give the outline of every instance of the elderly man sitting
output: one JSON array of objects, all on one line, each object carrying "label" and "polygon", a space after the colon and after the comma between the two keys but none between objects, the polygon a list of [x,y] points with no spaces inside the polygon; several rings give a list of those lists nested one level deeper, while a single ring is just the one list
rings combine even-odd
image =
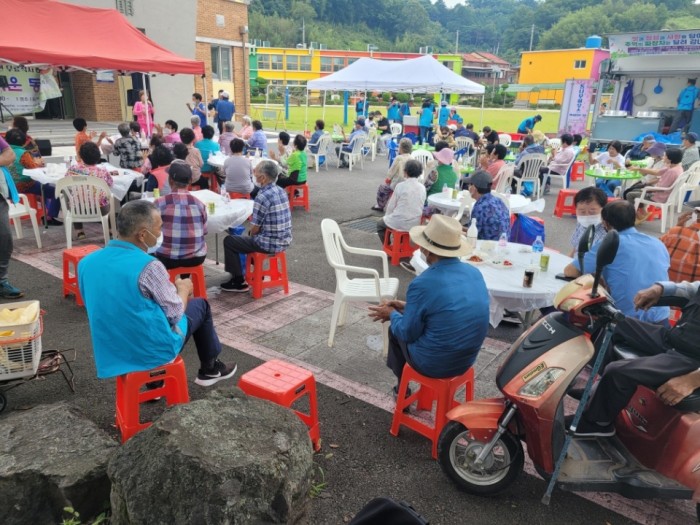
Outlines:
[{"label": "elderly man sitting", "polygon": [[235,374],[236,365],[227,365],[220,361],[221,345],[214,329],[210,307],[205,299],[191,298],[193,287],[191,279],[178,279],[173,285],[163,264],[150,255],[156,250],[162,237],[162,219],[155,205],[145,200],[135,200],[122,207],[117,219],[118,240],[112,240],[105,248],[89,254],[79,264],[79,286],[87,311],[98,378],[108,378],[136,371],[150,370],[170,362],[177,357],[190,337],[194,338],[201,366],[194,382],[202,386],[210,386]]},{"label": "elderly man sitting", "polygon": [[[344,129],[342,131],[343,139],[343,143],[336,147],[336,155],[340,156],[340,151],[350,152],[356,140],[360,140],[364,142],[366,133],[365,130],[365,118],[360,117],[354,121],[354,129],[348,138],[346,137]],[[347,157],[342,159],[341,167],[348,167]]]},{"label": "elderly man sitting", "polygon": [[155,254],[167,269],[199,266],[204,262],[207,252],[207,245],[205,239],[207,232],[207,213],[205,205],[199,200],[190,194],[187,189],[191,182],[192,174],[190,166],[184,160],[174,160],[166,170],[171,191],[168,195],[157,198],[154,203],[160,212],[163,223],[162,227],[163,239]]},{"label": "elderly man sitting", "polygon": [[476,224],[478,231],[478,238],[485,240],[499,240],[501,233],[508,234],[510,229],[510,213],[503,201],[498,197],[491,193],[492,181],[491,175],[485,171],[478,170],[465,179],[464,183],[468,185],[470,194],[475,201],[471,214],[471,218],[476,219]]},{"label": "elderly man sitting", "polygon": [[277,185],[278,170],[274,162],[267,160],[259,162],[254,171],[254,176],[260,188],[255,198],[254,208],[250,222],[252,226],[249,236],[229,235],[224,240],[225,270],[232,275],[230,280],[220,285],[222,291],[242,293],[249,291],[249,286],[244,280],[240,258],[240,254],[259,252],[271,254],[285,251],[292,241],[292,233],[291,216],[288,199],[285,190]]},{"label": "elderly man sitting", "polygon": [[391,321],[387,365],[399,380],[393,394],[397,395],[403,368],[406,363],[421,374],[436,378],[454,377],[463,373],[474,364],[487,333],[489,316],[489,296],[483,277],[477,269],[460,261],[459,257],[468,253],[469,248],[461,236],[461,226],[457,220],[443,215],[434,215],[427,226],[415,226],[410,231],[411,240],[418,245],[430,267],[409,284],[405,301],[395,300],[369,307],[371,318],[376,321]]}]

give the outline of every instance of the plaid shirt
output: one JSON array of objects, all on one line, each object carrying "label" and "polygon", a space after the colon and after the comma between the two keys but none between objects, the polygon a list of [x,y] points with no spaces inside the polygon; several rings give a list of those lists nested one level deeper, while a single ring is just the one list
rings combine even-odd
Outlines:
[{"label": "plaid shirt", "polygon": [[141,167],[143,163],[143,157],[141,153],[141,147],[139,142],[133,137],[121,137],[115,141],[113,153],[120,157],[120,167],[127,169],[132,169]]},{"label": "plaid shirt", "polygon": [[664,235],[660,239],[666,247],[670,256],[670,267],[668,272],[670,280],[677,282],[687,281],[694,282],[700,279],[700,224],[695,222],[685,226],[676,226],[672,228]]},{"label": "plaid shirt", "polygon": [[173,329],[179,332],[177,325],[184,313],[184,306],[181,299],[177,294],[177,289],[171,281],[167,272],[163,264],[155,258],[154,261],[147,264],[139,276],[138,283],[139,289],[143,296],[156,302],[162,309]]},{"label": "plaid shirt", "polygon": [[261,249],[269,253],[278,253],[284,251],[291,244],[292,238],[291,215],[287,195],[284,189],[274,184],[268,184],[261,187],[255,199],[254,208],[251,221],[252,226],[260,226],[260,232],[252,238]]},{"label": "plaid shirt", "polygon": [[162,229],[163,235],[163,243],[157,254],[173,259],[185,259],[207,255],[207,246],[205,241],[207,216],[206,208],[204,204],[185,190],[176,190],[166,196],[156,199],[154,203],[159,210],[163,221]]}]

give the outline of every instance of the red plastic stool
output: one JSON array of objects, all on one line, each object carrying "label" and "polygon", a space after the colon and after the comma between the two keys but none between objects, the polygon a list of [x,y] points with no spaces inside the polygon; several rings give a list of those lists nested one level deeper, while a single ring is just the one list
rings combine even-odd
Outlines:
[{"label": "red plastic stool", "polygon": [[585,163],[582,161],[577,161],[572,164],[571,173],[571,181],[576,181],[580,180],[581,181],[585,180]]},{"label": "red plastic stool", "polygon": [[[253,298],[261,298],[265,288],[278,287],[283,286],[285,295],[289,293],[289,285],[287,273],[286,253],[282,252],[275,254],[268,254],[257,252],[253,252],[246,255],[246,268],[245,277],[246,281],[252,289],[252,294]],[[269,267],[265,270],[263,266],[267,259]],[[264,277],[269,277],[269,280],[265,280]]]},{"label": "red plastic stool", "polygon": [[230,198],[233,199],[245,199],[249,200],[250,199],[250,195],[251,194],[247,193],[228,192]]},{"label": "red plastic stool", "polygon": [[36,210],[36,216],[38,221],[41,221],[46,214],[40,198],[36,195],[28,193],[24,195],[26,195],[29,205],[32,209]]},{"label": "red plastic stool", "polygon": [[193,284],[193,295],[194,297],[207,299],[206,284],[203,267],[203,265],[191,267],[179,267],[167,270],[171,281],[173,284],[178,277],[184,274],[189,274]]},{"label": "red plastic stool", "polygon": [[399,264],[401,258],[412,257],[413,254],[417,247],[411,243],[409,232],[403,231],[399,231],[387,228],[385,232],[383,247],[384,252],[391,257],[391,264],[395,266]]},{"label": "red plastic stool", "polygon": [[[173,362],[149,371],[128,373],[117,377],[116,386],[116,425],[121,434],[123,444],[134,435],[152,424],[149,422],[140,423],[140,404],[157,398],[164,397],[168,406],[189,402],[186,372],[184,362],[179,355]],[[149,390],[140,391],[143,386],[156,381],[163,381],[163,386]]]},{"label": "red plastic stool", "polygon": [[315,378],[312,373],[302,368],[280,360],[271,360],[241,376],[238,386],[248,395],[267,400],[288,408],[305,395],[309,396],[309,414],[294,410],[295,414],[307,425],[314,450],[320,450],[320,426],[318,418],[318,413]]},{"label": "red plastic stool", "polygon": [[78,265],[81,259],[91,253],[101,248],[96,245],[87,245],[83,246],[70,248],[63,251],[63,296],[65,297],[72,293],[75,297],[76,305],[80,306],[84,306],[78,284]]},{"label": "red plastic stool", "polygon": [[[291,209],[298,206],[304,207],[305,211],[310,211],[308,184],[304,183],[303,184],[287,186],[285,189],[287,193],[289,202],[290,208]],[[299,196],[295,196],[295,191],[299,191]]]},{"label": "red plastic stool", "polygon": [[[417,432],[432,441],[432,458],[437,460],[437,446],[439,436],[446,422],[446,413],[461,403],[454,398],[457,392],[463,385],[465,389],[465,401],[473,400],[474,386],[474,373],[472,367],[462,375],[450,378],[438,379],[426,377],[415,371],[410,365],[406,364],[403,370],[391,428],[391,435],[398,436],[401,424]],[[434,419],[433,426],[427,424],[414,418],[404,410],[417,400],[419,410],[432,410],[433,402],[437,402]],[[407,397],[408,386],[411,381],[419,383],[420,388]]]},{"label": "red plastic stool", "polygon": [[553,215],[561,218],[564,213],[576,214],[576,208],[574,202],[574,198],[578,190],[568,189],[560,189],[558,195]]},{"label": "red plastic stool", "polygon": [[652,205],[648,205],[647,210],[650,214],[647,218],[646,220],[649,221],[658,219],[660,220],[661,219],[662,209],[658,207]]}]

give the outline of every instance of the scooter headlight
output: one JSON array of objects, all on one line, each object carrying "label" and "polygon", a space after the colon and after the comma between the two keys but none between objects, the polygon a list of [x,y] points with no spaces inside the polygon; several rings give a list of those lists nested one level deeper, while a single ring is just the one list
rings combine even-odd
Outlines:
[{"label": "scooter headlight", "polygon": [[530,381],[519,390],[519,395],[527,397],[538,397],[542,395],[557,379],[565,370],[561,368],[547,368],[538,374],[535,378]]}]

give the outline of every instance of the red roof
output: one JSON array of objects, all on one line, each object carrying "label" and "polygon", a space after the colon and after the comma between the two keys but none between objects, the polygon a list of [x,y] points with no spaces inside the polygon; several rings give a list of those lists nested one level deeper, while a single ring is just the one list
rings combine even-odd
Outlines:
[{"label": "red roof", "polygon": [[2,0],[2,17],[6,22],[0,31],[0,63],[5,62],[28,65],[76,67],[91,70],[104,69],[131,72],[178,74],[204,74],[204,63],[177,55],[158,45],[130,24],[120,13],[113,9],[99,9],[63,3],[53,0]]},{"label": "red roof", "polygon": [[492,62],[503,65],[510,65],[508,62],[497,56],[493,54],[486,52],[478,51],[477,54],[487,59]]}]

